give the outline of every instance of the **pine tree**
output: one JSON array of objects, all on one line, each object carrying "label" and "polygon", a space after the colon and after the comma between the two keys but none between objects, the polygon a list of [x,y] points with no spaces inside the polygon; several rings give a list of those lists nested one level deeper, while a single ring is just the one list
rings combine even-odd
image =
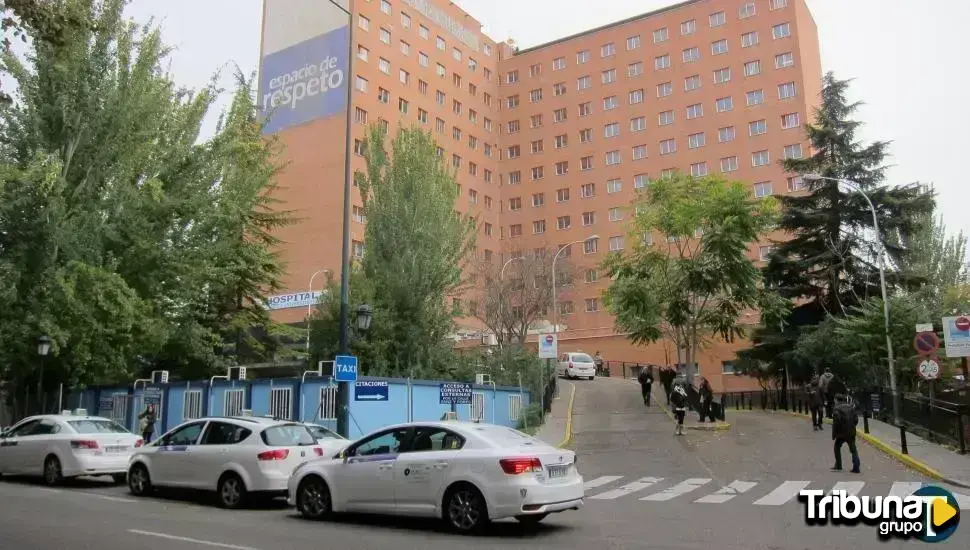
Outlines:
[{"label": "pine tree", "polygon": [[[871,211],[863,195],[829,180],[805,181],[808,194],[780,196],[782,211],[779,226],[791,239],[778,242],[765,270],[766,284],[797,304],[784,326],[764,326],[754,334],[755,348],[740,354],[742,358],[778,363],[784,360],[799,334],[797,327],[817,324],[830,315],[842,316],[868,298],[880,295],[878,241],[875,237]],[[813,174],[855,182],[870,198],[877,212],[881,234],[889,257],[887,268],[888,283],[893,284],[894,267],[907,251],[894,243],[906,243],[934,210],[934,197],[918,185],[884,186],[888,142],[860,143],[856,135],[862,123],[851,118],[860,105],[845,98],[850,80],[840,80],[829,72],[824,78],[820,108],[816,111],[814,123],[805,127],[811,146],[811,156],[783,161],[785,171],[795,174]]]}]

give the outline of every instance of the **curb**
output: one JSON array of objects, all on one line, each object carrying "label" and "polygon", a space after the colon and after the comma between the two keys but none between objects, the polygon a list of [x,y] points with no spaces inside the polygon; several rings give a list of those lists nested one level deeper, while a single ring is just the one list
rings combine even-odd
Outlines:
[{"label": "curb", "polygon": [[[902,453],[894,449],[888,444],[880,439],[870,434],[866,434],[862,428],[857,428],[857,435],[872,446],[908,467],[933,479],[952,485],[963,488],[970,488],[970,483],[948,477],[923,462]],[[794,417],[808,419],[810,415],[789,411],[780,410],[782,411],[759,411],[774,414],[779,412]],[[831,419],[827,418],[823,418],[823,422],[831,424]],[[749,412],[757,412],[753,410]]]},{"label": "curb", "polygon": [[573,437],[572,428],[572,420],[576,387],[574,383],[570,383],[571,387],[569,401],[567,408],[566,420],[564,438],[558,445],[557,448],[564,448],[569,445]]}]

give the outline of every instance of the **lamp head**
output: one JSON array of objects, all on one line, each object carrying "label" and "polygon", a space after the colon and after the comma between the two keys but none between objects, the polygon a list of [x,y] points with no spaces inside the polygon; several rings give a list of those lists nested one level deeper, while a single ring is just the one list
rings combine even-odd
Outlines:
[{"label": "lamp head", "polygon": [[47,335],[43,335],[38,338],[37,345],[37,352],[39,356],[47,356],[50,350],[51,346],[51,339]]},{"label": "lamp head", "polygon": [[373,311],[370,305],[362,304],[357,309],[357,326],[360,331],[364,332],[368,331],[371,324]]}]

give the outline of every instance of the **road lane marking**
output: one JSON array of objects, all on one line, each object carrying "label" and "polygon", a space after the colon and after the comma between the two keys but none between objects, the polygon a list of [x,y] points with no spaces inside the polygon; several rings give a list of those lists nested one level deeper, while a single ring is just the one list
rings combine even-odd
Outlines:
[{"label": "road lane marking", "polygon": [[865,482],[855,481],[840,481],[835,484],[829,494],[832,494],[836,491],[845,491],[847,496],[855,496],[860,492],[865,485]]},{"label": "road lane marking", "polygon": [[663,478],[645,477],[639,480],[609,491],[590,497],[591,499],[600,500],[612,500],[642,490],[655,484],[663,480]]},{"label": "road lane marking", "polygon": [[104,500],[109,501],[115,502],[130,503],[134,503],[138,501],[131,499],[111,496],[88,492],[81,492],[85,495]]},{"label": "road lane marking", "polygon": [[735,481],[730,484],[722,488],[716,492],[701,498],[694,501],[696,503],[709,503],[718,504],[726,502],[748,491],[757,485],[757,482]]},{"label": "road lane marking", "polygon": [[923,486],[921,482],[894,482],[888,495],[903,498],[912,494]]},{"label": "road lane marking", "polygon": [[588,481],[584,482],[584,489],[587,490],[593,489],[610,483],[620,479],[624,476],[602,476],[595,479]]},{"label": "road lane marking", "polygon": [[659,492],[647,496],[640,499],[642,501],[654,501],[658,502],[667,501],[695,490],[712,481],[712,478],[690,478],[680,483]]},{"label": "road lane marking", "polygon": [[151,536],[164,539],[191,543],[200,545],[224,548],[235,550],[258,550],[250,547],[197,539],[155,532],[146,531],[134,529],[127,529],[129,533],[147,536]]},{"label": "road lane marking", "polygon": [[758,500],[753,503],[754,505],[777,506],[785,504],[795,498],[799,492],[810,484],[810,481],[785,481],[778,487],[767,495]]}]

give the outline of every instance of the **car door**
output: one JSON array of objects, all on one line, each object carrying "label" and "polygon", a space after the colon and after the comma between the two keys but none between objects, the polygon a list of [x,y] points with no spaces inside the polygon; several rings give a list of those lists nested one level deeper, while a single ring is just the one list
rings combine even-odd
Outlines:
[{"label": "car door", "polygon": [[465,442],[464,438],[452,431],[438,426],[416,426],[408,447],[398,457],[394,465],[395,500],[398,513],[409,515],[435,515],[441,493],[451,474],[454,464]]},{"label": "car door", "polygon": [[20,446],[20,439],[31,431],[39,424],[40,419],[28,419],[12,427],[4,436],[0,441],[0,472],[11,474],[24,473],[27,468],[26,462],[22,457],[22,449]]},{"label": "car door", "polygon": [[191,462],[193,453],[198,452],[198,442],[205,426],[206,421],[197,421],[179,427],[170,432],[152,444],[156,449],[152,456],[151,462],[150,473],[153,483],[160,485],[172,485],[183,486],[187,485],[195,474],[189,471],[188,466]]},{"label": "car door", "polygon": [[17,453],[18,459],[23,465],[23,473],[34,475],[43,475],[43,465],[51,444],[53,435],[61,429],[56,422],[47,417],[32,425],[31,429],[18,438]]},{"label": "car door", "polygon": [[559,376],[567,376],[567,368],[569,357],[568,359],[568,354],[561,354],[557,364],[557,371]]},{"label": "car door", "polygon": [[209,421],[198,446],[193,449],[189,461],[195,471],[190,482],[191,486],[203,489],[214,489],[228,462],[233,461],[233,446],[248,437],[252,432],[248,429],[227,422],[215,421]]},{"label": "car door", "polygon": [[348,511],[379,513],[393,513],[395,509],[394,488],[394,464],[400,452],[404,449],[412,432],[411,427],[389,429],[373,435],[354,444],[345,451],[343,463],[332,481],[338,488],[338,497]]}]

